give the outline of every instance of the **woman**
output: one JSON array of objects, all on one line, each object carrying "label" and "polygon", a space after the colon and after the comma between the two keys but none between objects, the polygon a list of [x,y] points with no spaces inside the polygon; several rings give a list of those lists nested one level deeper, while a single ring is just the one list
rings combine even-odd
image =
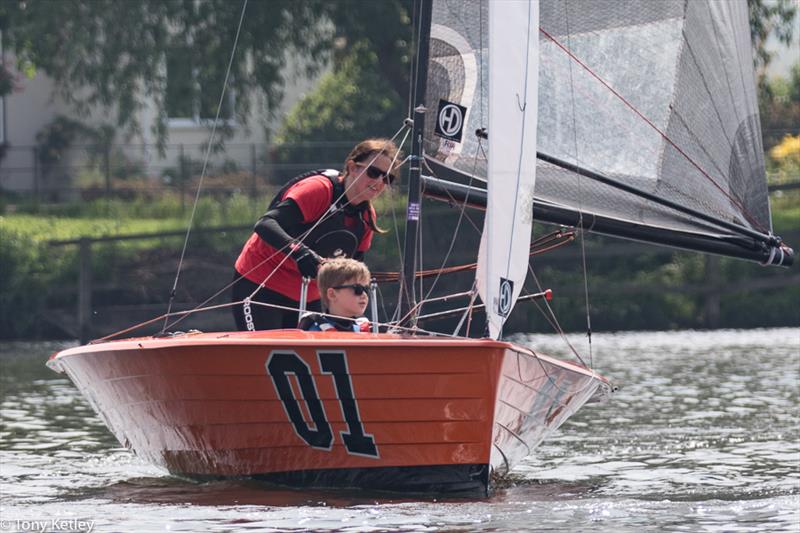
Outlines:
[{"label": "woman", "polygon": [[[329,257],[349,257],[361,260],[371,245],[373,233],[386,233],[377,226],[375,212],[371,202],[394,181],[398,165],[391,164],[399,158],[397,146],[389,139],[376,138],[366,140],[355,146],[346,159],[343,171],[314,171],[294,178],[278,192],[266,212],[255,225],[254,232],[244,246],[236,262],[232,298],[233,302],[244,302],[232,307],[238,330],[293,328],[297,326],[300,294],[303,276],[313,278],[307,290],[307,310],[321,312],[319,291],[314,280],[320,263]],[[291,308],[287,310],[250,303],[255,301]]]}]

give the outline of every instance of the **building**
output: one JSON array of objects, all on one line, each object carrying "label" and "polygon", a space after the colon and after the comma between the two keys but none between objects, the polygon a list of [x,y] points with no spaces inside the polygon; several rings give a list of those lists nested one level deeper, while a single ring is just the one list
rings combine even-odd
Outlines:
[{"label": "building", "polygon": [[[14,76],[14,90],[0,101],[0,145],[4,147],[0,160],[0,192],[22,197],[34,194],[37,198],[58,200],[76,196],[78,189],[88,188],[111,189],[117,176],[151,180],[154,186],[175,186],[178,175],[185,180],[196,174],[204,159],[214,120],[204,102],[219,101],[219,95],[203,94],[189,72],[182,72],[180,62],[167,63],[175,74],[168,77],[168,93],[165,97],[172,116],[168,120],[167,144],[163,152],[159,151],[152,127],[157,119],[155,105],[148,100],[139,112],[140,134],[130,137],[118,132],[111,147],[103,147],[80,135],[74,135],[68,149],[59,153],[56,161],[44,161],[39,154],[43,146],[36,138],[60,116],[93,128],[114,122],[101,108],[80,116],[59,94],[54,81],[41,71],[30,78],[17,70],[13,55],[3,53],[3,63]],[[231,111],[235,95],[229,92],[222,107],[223,123],[231,128],[233,134],[225,140],[223,151],[213,153],[209,159],[209,171],[237,171],[264,178],[270,158],[267,142],[268,131],[277,129],[288,110],[318,81],[304,76],[300,59],[294,59],[287,68],[285,95],[275,116],[271,118],[262,112],[251,116],[247,126],[234,122]],[[250,108],[257,110],[265,108],[256,101]]]}]

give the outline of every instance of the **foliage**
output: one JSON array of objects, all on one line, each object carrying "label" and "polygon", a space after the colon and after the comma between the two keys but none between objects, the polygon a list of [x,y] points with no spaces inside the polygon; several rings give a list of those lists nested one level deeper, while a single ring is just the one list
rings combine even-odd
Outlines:
[{"label": "foliage", "polygon": [[[54,308],[72,308],[75,302],[74,289],[78,277],[79,261],[77,245],[51,246],[48,241],[178,231],[180,235],[155,239],[139,239],[92,245],[92,276],[95,282],[118,288],[111,295],[113,303],[120,303],[120,291],[127,289],[136,302],[149,289],[136,287],[119,280],[136,265],[148,264],[148,259],[158,266],[167,258],[174,261],[183,241],[182,231],[186,226],[186,220],[174,218],[175,209],[162,203],[160,207],[149,202],[116,204],[121,208],[116,217],[106,217],[105,201],[73,206],[72,216],[50,216],[23,214],[0,216],[0,295],[0,338],[31,338],[64,334],[47,328],[46,315]],[[191,245],[207,256],[219,250],[230,256],[231,234],[206,236],[195,234]],[[222,220],[226,213],[205,201],[198,208],[199,228],[205,224],[226,225]],[[173,218],[142,218],[143,214],[159,215],[159,209],[166,209]],[[234,213],[241,211],[241,201],[237,198],[228,210]],[[237,244],[243,241],[246,232],[233,238]],[[151,281],[158,288],[163,277]],[[161,287],[161,294],[167,294],[168,290]]]},{"label": "foliage", "polygon": [[414,48],[411,44],[412,40],[412,20],[413,0],[383,0],[379,2],[366,2],[362,0],[338,0],[329,3],[331,8],[327,14],[335,29],[335,64],[338,65],[350,55],[352,50],[358,46],[363,46],[377,56],[378,60],[375,66],[379,74],[389,85],[395,94],[404,95],[408,90],[409,80],[408,76]]},{"label": "foliage", "polygon": [[768,152],[782,140],[785,135],[800,135],[800,61],[792,66],[789,78],[776,77],[771,79],[763,78],[759,85],[759,109],[763,133],[764,147]]},{"label": "foliage", "polygon": [[92,136],[92,130],[79,121],[74,120],[68,117],[57,115],[50,123],[45,126],[36,134],[37,148],[37,154],[40,162],[46,166],[49,166],[61,161],[68,149],[79,136]]},{"label": "foliage", "polygon": [[5,65],[0,65],[0,97],[10,95],[15,88],[15,78],[14,74],[5,67]]},{"label": "foliage", "polygon": [[769,159],[770,181],[773,183],[786,183],[800,181],[800,134],[795,136],[789,135],[785,136],[783,140],[769,151]]},{"label": "foliage", "polygon": [[765,46],[769,35],[774,34],[780,42],[786,45],[791,43],[793,31],[792,21],[798,11],[798,3],[794,0],[748,0],[751,39],[754,49],[754,62],[757,67],[764,67],[771,61],[771,55]]},{"label": "foliage", "polygon": [[29,71],[33,67],[54,78],[59,93],[82,116],[90,107],[101,107],[114,117],[115,125],[133,135],[140,131],[139,113],[151,99],[158,117],[152,126],[162,149],[166,141],[168,92],[166,66],[170,57],[183,56],[195,80],[185,88],[191,100],[199,90],[203,107],[215,108],[222,92],[228,64],[231,60],[227,91],[236,93],[235,112],[238,123],[246,124],[255,104],[274,114],[282,98],[288,57],[302,57],[307,75],[315,72],[331,58],[334,42],[344,45],[367,40],[380,59],[378,65],[385,77],[398,86],[405,81],[410,0],[387,0],[380,2],[312,0],[248,1],[235,52],[232,56],[243,3],[226,0],[143,0],[132,2],[109,0],[11,1],[0,2],[0,28],[9,49],[16,53],[18,69]]},{"label": "foliage", "polygon": [[[22,230],[29,227],[34,233],[51,225],[55,229],[41,232],[50,239],[68,239],[82,236],[93,237],[116,234],[120,232],[133,233],[165,231],[185,228],[189,209],[183,210],[181,198],[176,194],[160,194],[155,196],[142,195],[132,199],[100,199],[72,204],[28,205],[17,205],[15,214],[6,214],[0,218],[3,226],[11,225]],[[252,224],[263,205],[254,208],[252,197],[240,192],[225,198],[202,197],[198,203],[198,210],[203,213],[203,218],[195,222],[200,226]]]},{"label": "foliage", "polygon": [[[53,120],[42,128],[36,135],[37,146],[36,151],[41,168],[46,188],[52,186],[51,180],[56,169],[62,164],[69,150],[78,139],[85,139],[88,143],[90,168],[101,164],[105,165],[109,162],[101,163],[108,156],[114,135],[114,129],[106,125],[93,128],[88,126],[81,122],[62,115],[57,115]],[[64,173],[68,178],[70,174]]]},{"label": "foliage", "polygon": [[[181,200],[166,194],[164,199],[145,199],[136,202],[98,201],[0,216],[0,317],[2,336],[29,337],[52,334],[41,330],[41,312],[52,308],[71,309],[74,305],[74,289],[77,278],[78,260],[75,246],[51,247],[46,241],[179,230],[177,237],[125,241],[93,247],[94,280],[113,288],[112,299],[103,303],[98,295],[97,305],[119,304],[123,295],[130,304],[159,301],[167,294],[187,217],[177,218]],[[624,242],[590,235],[585,243],[589,254],[588,276],[593,330],[610,330],[697,328],[706,326],[704,306],[710,265],[705,255],[635,245],[619,254],[602,254]],[[800,286],[787,282],[797,269],[766,269],[753,263],[723,258],[719,259],[719,282],[728,289],[721,295],[720,326],[727,327],[778,326],[798,323]],[[231,233],[207,235],[192,233],[187,256],[196,262],[217,265],[203,277],[181,282],[180,288],[194,290],[202,300],[229,281],[229,269],[262,207],[243,193],[223,200],[201,202],[197,215],[198,226],[242,225],[244,229]],[[577,242],[572,247],[534,258],[536,278],[556,295],[551,304],[564,330],[579,331],[586,329],[581,261],[575,257]],[[366,259],[374,271],[398,270],[402,227],[396,229],[392,219],[404,220],[401,196],[383,196],[378,206],[380,223],[391,232],[376,240]],[[426,268],[439,266],[455,230],[458,210],[436,204],[426,210],[424,224],[438,230],[427,233],[423,253]],[[772,203],[776,232],[795,244],[800,237],[800,203],[777,201]],[[552,327],[531,304],[521,304],[509,325],[509,331],[552,331]],[[472,263],[479,238],[477,231],[465,221],[459,234],[459,245],[449,264]],[[442,278],[436,284],[441,294],[465,290],[471,282],[470,273]],[[386,308],[392,310],[396,285],[382,286]],[[752,281],[762,283],[771,279],[775,288],[745,289]],[[742,313],[741,309],[758,309],[759,313]],[[426,291],[433,282],[425,281]]]},{"label": "foliage", "polygon": [[[355,46],[349,55],[344,58],[339,68],[325,76],[318,85],[316,90],[297,103],[288,116],[276,139],[277,144],[284,146],[280,153],[283,161],[314,161],[320,156],[315,149],[299,146],[295,148],[291,146],[305,142],[329,139],[357,139],[373,136],[387,136],[387,132],[397,131],[403,111],[403,103],[391,86],[380,74],[378,68],[379,56],[370,50],[366,43],[362,42]],[[337,155],[337,160],[343,160],[350,145]]]},{"label": "foliage", "polygon": [[43,307],[44,293],[49,281],[45,276],[49,270],[44,267],[45,262],[39,247],[32,246],[26,235],[0,224],[0,264],[3,274],[0,278],[0,337],[7,338],[23,335],[31,335],[35,333],[36,315]]}]

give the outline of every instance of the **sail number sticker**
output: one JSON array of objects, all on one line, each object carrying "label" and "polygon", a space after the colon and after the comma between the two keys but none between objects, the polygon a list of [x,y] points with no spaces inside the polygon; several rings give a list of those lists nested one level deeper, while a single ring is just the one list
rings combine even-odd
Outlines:
[{"label": "sail number sticker", "polygon": [[508,316],[512,308],[513,290],[513,281],[505,278],[500,278],[498,305],[498,314],[504,317]]},{"label": "sail number sticker", "polygon": [[[276,392],[297,435],[312,448],[327,451],[332,449],[334,438],[332,430],[317,388],[317,384],[308,364],[293,351],[273,351],[265,364],[272,381]],[[365,433],[361,419],[344,351],[318,351],[317,356],[322,374],[331,376],[340,408],[348,429],[339,433],[348,454],[376,458],[380,457],[372,435]],[[301,408],[301,400],[305,403],[314,427],[305,420]],[[294,378],[302,397],[297,399],[289,376]]]},{"label": "sail number sticker", "polygon": [[461,142],[467,108],[455,103],[440,99],[438,109],[435,131],[438,136],[457,142]]}]

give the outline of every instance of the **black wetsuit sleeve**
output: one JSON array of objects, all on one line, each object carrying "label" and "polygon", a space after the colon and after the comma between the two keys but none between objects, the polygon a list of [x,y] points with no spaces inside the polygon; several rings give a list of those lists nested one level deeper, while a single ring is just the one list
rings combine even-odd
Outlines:
[{"label": "black wetsuit sleeve", "polygon": [[303,223],[303,216],[299,207],[293,200],[289,199],[281,202],[262,216],[255,225],[254,232],[264,241],[276,249],[280,250],[287,246],[295,240],[287,231]]}]

